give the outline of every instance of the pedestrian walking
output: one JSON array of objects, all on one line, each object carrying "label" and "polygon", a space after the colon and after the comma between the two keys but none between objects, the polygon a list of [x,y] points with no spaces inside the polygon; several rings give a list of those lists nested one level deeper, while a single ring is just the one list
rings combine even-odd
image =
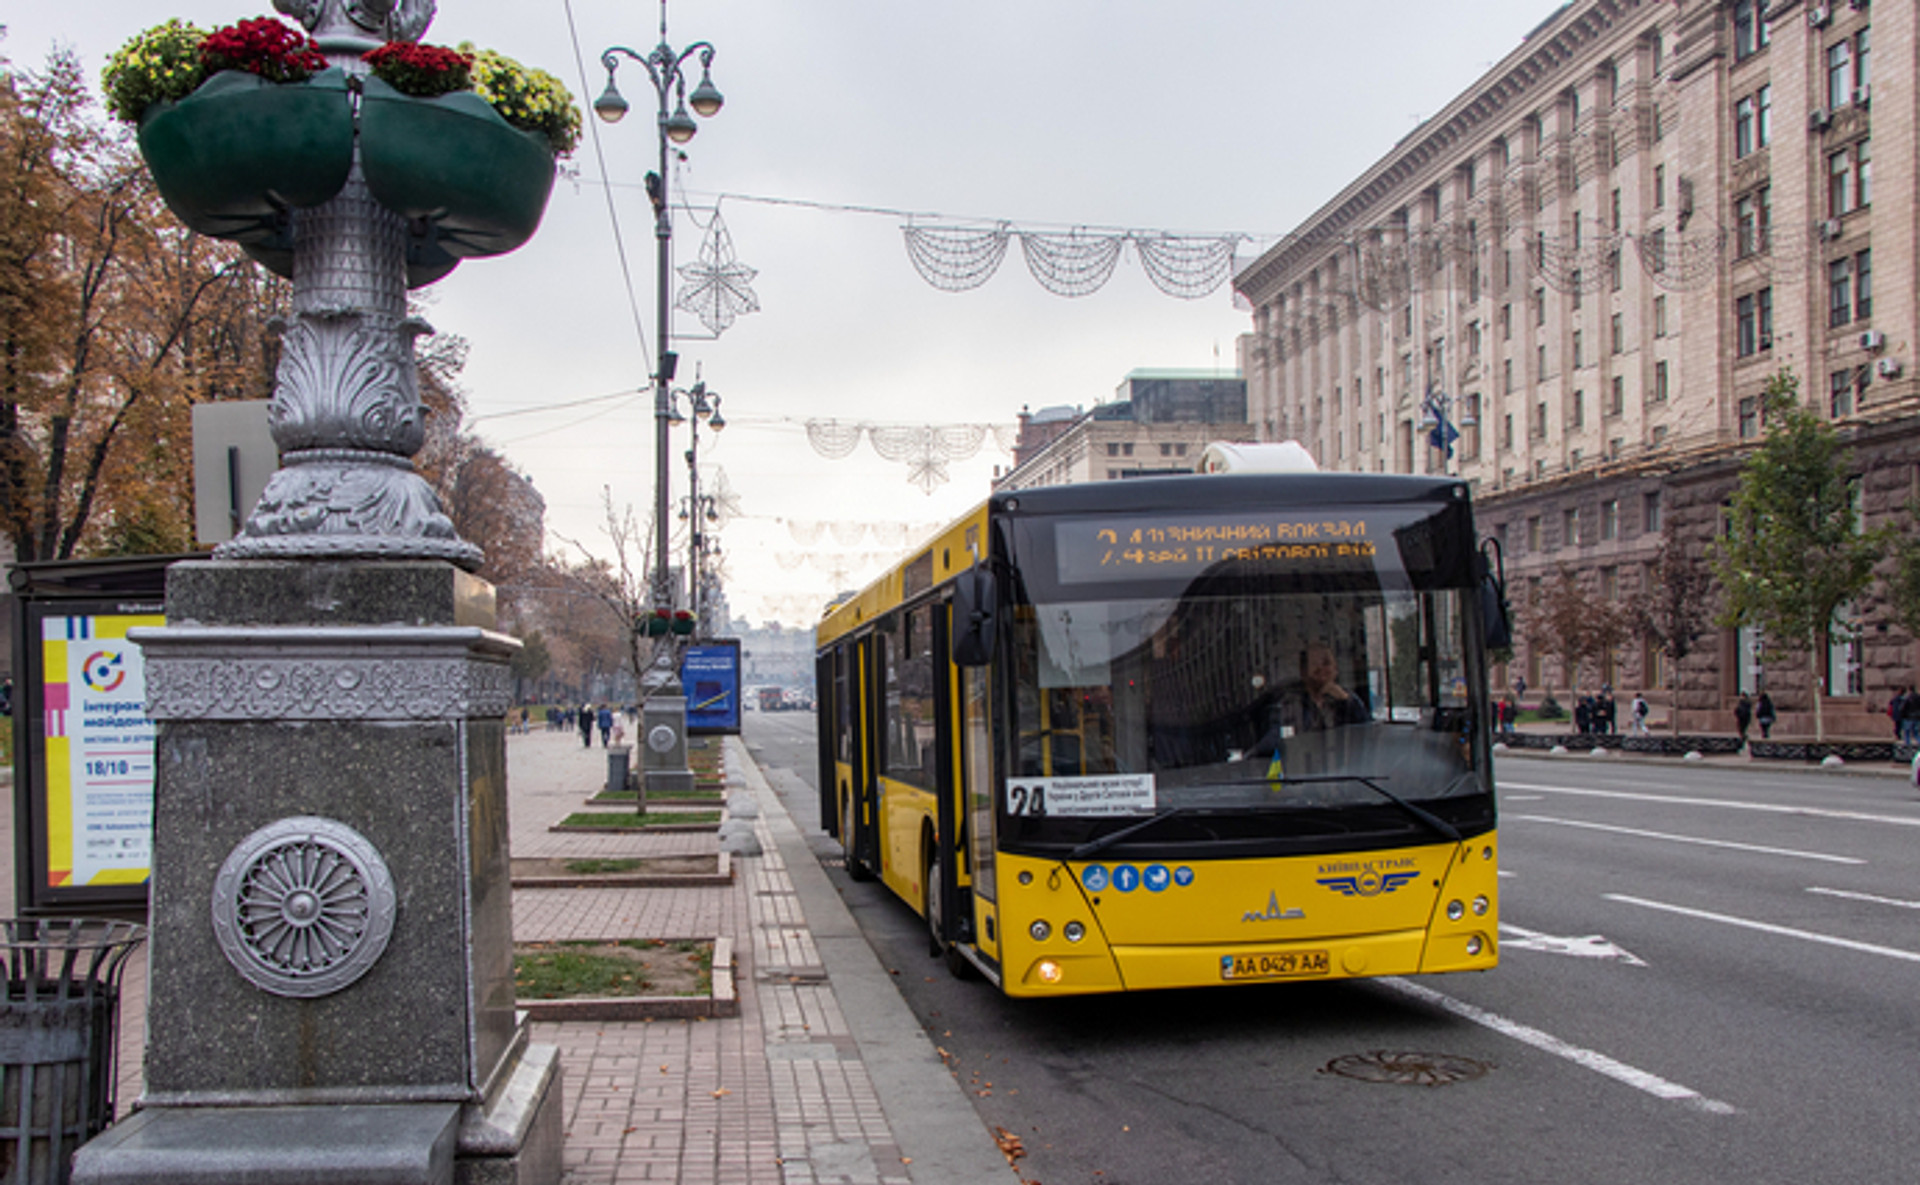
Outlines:
[{"label": "pedestrian walking", "polygon": [[611,743],[611,733],[613,725],[613,714],[609,705],[603,704],[598,709],[595,719],[600,731],[603,748],[609,747]]},{"label": "pedestrian walking", "polygon": [[1648,718],[1650,714],[1650,705],[1641,691],[1635,695],[1630,708],[1630,720],[1632,733],[1636,735],[1648,735]]},{"label": "pedestrian walking", "polygon": [[1920,746],[1920,689],[1910,689],[1903,704],[1901,719],[1901,738],[1903,744]]},{"label": "pedestrian walking", "polygon": [[1771,728],[1778,717],[1768,691],[1762,691],[1759,696],[1754,715],[1754,720],[1761,727],[1763,739],[1769,738]]},{"label": "pedestrian walking", "polygon": [[1601,694],[1596,701],[1595,724],[1595,732],[1611,735],[1617,732],[1617,704],[1611,684],[1603,684]]},{"label": "pedestrian walking", "polygon": [[583,704],[577,714],[577,724],[584,747],[590,748],[595,718],[591,704]]},{"label": "pedestrian walking", "polygon": [[1576,699],[1574,711],[1574,720],[1577,734],[1586,735],[1594,731],[1594,697],[1590,695],[1582,695]]},{"label": "pedestrian walking", "polygon": [[1747,745],[1749,727],[1753,717],[1753,705],[1747,694],[1742,691],[1734,708],[1734,714],[1738,735],[1743,749]]}]

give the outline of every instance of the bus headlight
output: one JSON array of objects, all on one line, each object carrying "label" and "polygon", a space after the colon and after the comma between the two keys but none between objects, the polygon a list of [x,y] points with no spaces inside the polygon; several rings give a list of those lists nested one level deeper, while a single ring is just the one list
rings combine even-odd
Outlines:
[{"label": "bus headlight", "polygon": [[1481,952],[1483,948],[1483,942],[1481,936],[1476,934],[1469,937],[1466,943],[1466,951],[1469,956],[1478,956]]},{"label": "bus headlight", "polygon": [[1051,926],[1044,920],[1036,920],[1031,924],[1029,932],[1032,939],[1037,942],[1045,942],[1051,935]]},{"label": "bus headlight", "polygon": [[1475,896],[1471,906],[1473,913],[1477,916],[1484,916],[1488,911],[1490,907],[1490,901],[1485,895]]},{"label": "bus headlight", "polygon": [[1465,915],[1465,905],[1460,900],[1456,899],[1448,902],[1446,909],[1446,916],[1451,921],[1460,921]]},{"label": "bus headlight", "polygon": [[1083,924],[1077,921],[1071,921],[1064,926],[1063,935],[1069,943],[1077,943],[1085,937],[1085,928]]},{"label": "bus headlight", "polygon": [[1060,964],[1050,959],[1043,960],[1036,965],[1036,976],[1042,982],[1048,984],[1057,984],[1063,979],[1063,969]]}]

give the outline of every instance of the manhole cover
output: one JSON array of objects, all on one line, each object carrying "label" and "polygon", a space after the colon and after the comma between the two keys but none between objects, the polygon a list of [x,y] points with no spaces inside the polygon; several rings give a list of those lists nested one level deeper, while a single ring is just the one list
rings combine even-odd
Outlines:
[{"label": "manhole cover", "polygon": [[1367,1082],[1437,1086],[1480,1078],[1492,1068],[1492,1064],[1461,1056],[1427,1053],[1376,1050],[1368,1053],[1347,1055],[1333,1059],[1321,1071]]}]

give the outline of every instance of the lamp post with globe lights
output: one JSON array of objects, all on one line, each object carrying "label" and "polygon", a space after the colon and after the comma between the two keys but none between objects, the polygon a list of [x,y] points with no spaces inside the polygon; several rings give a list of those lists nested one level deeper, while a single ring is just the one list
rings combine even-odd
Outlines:
[{"label": "lamp post with globe lights", "polygon": [[[660,44],[646,55],[621,45],[607,49],[600,58],[607,72],[607,87],[593,103],[595,113],[610,124],[620,121],[630,108],[614,81],[623,57],[644,66],[657,96],[658,171],[647,177],[647,190],[654,213],[657,248],[656,334],[658,358],[655,374],[655,530],[652,590],[655,609],[671,608],[669,564],[669,432],[674,416],[672,384],[678,358],[671,348],[671,311],[669,290],[671,270],[670,154],[673,147],[690,141],[699,128],[689,109],[703,118],[718,113],[724,99],[709,77],[715,47],[703,40],[676,52],[667,42],[663,8]],[[701,76],[689,95],[686,74],[689,61],[698,56]]]}]

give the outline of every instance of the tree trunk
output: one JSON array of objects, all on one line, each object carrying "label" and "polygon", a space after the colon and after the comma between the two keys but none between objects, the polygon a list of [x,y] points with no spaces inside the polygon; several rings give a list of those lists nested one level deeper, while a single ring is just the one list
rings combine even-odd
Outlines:
[{"label": "tree trunk", "polygon": [[1816,742],[1825,742],[1823,707],[1824,693],[1819,673],[1821,644],[1825,639],[1821,637],[1813,640],[1814,644],[1809,647],[1808,660],[1809,686],[1812,697]]}]

